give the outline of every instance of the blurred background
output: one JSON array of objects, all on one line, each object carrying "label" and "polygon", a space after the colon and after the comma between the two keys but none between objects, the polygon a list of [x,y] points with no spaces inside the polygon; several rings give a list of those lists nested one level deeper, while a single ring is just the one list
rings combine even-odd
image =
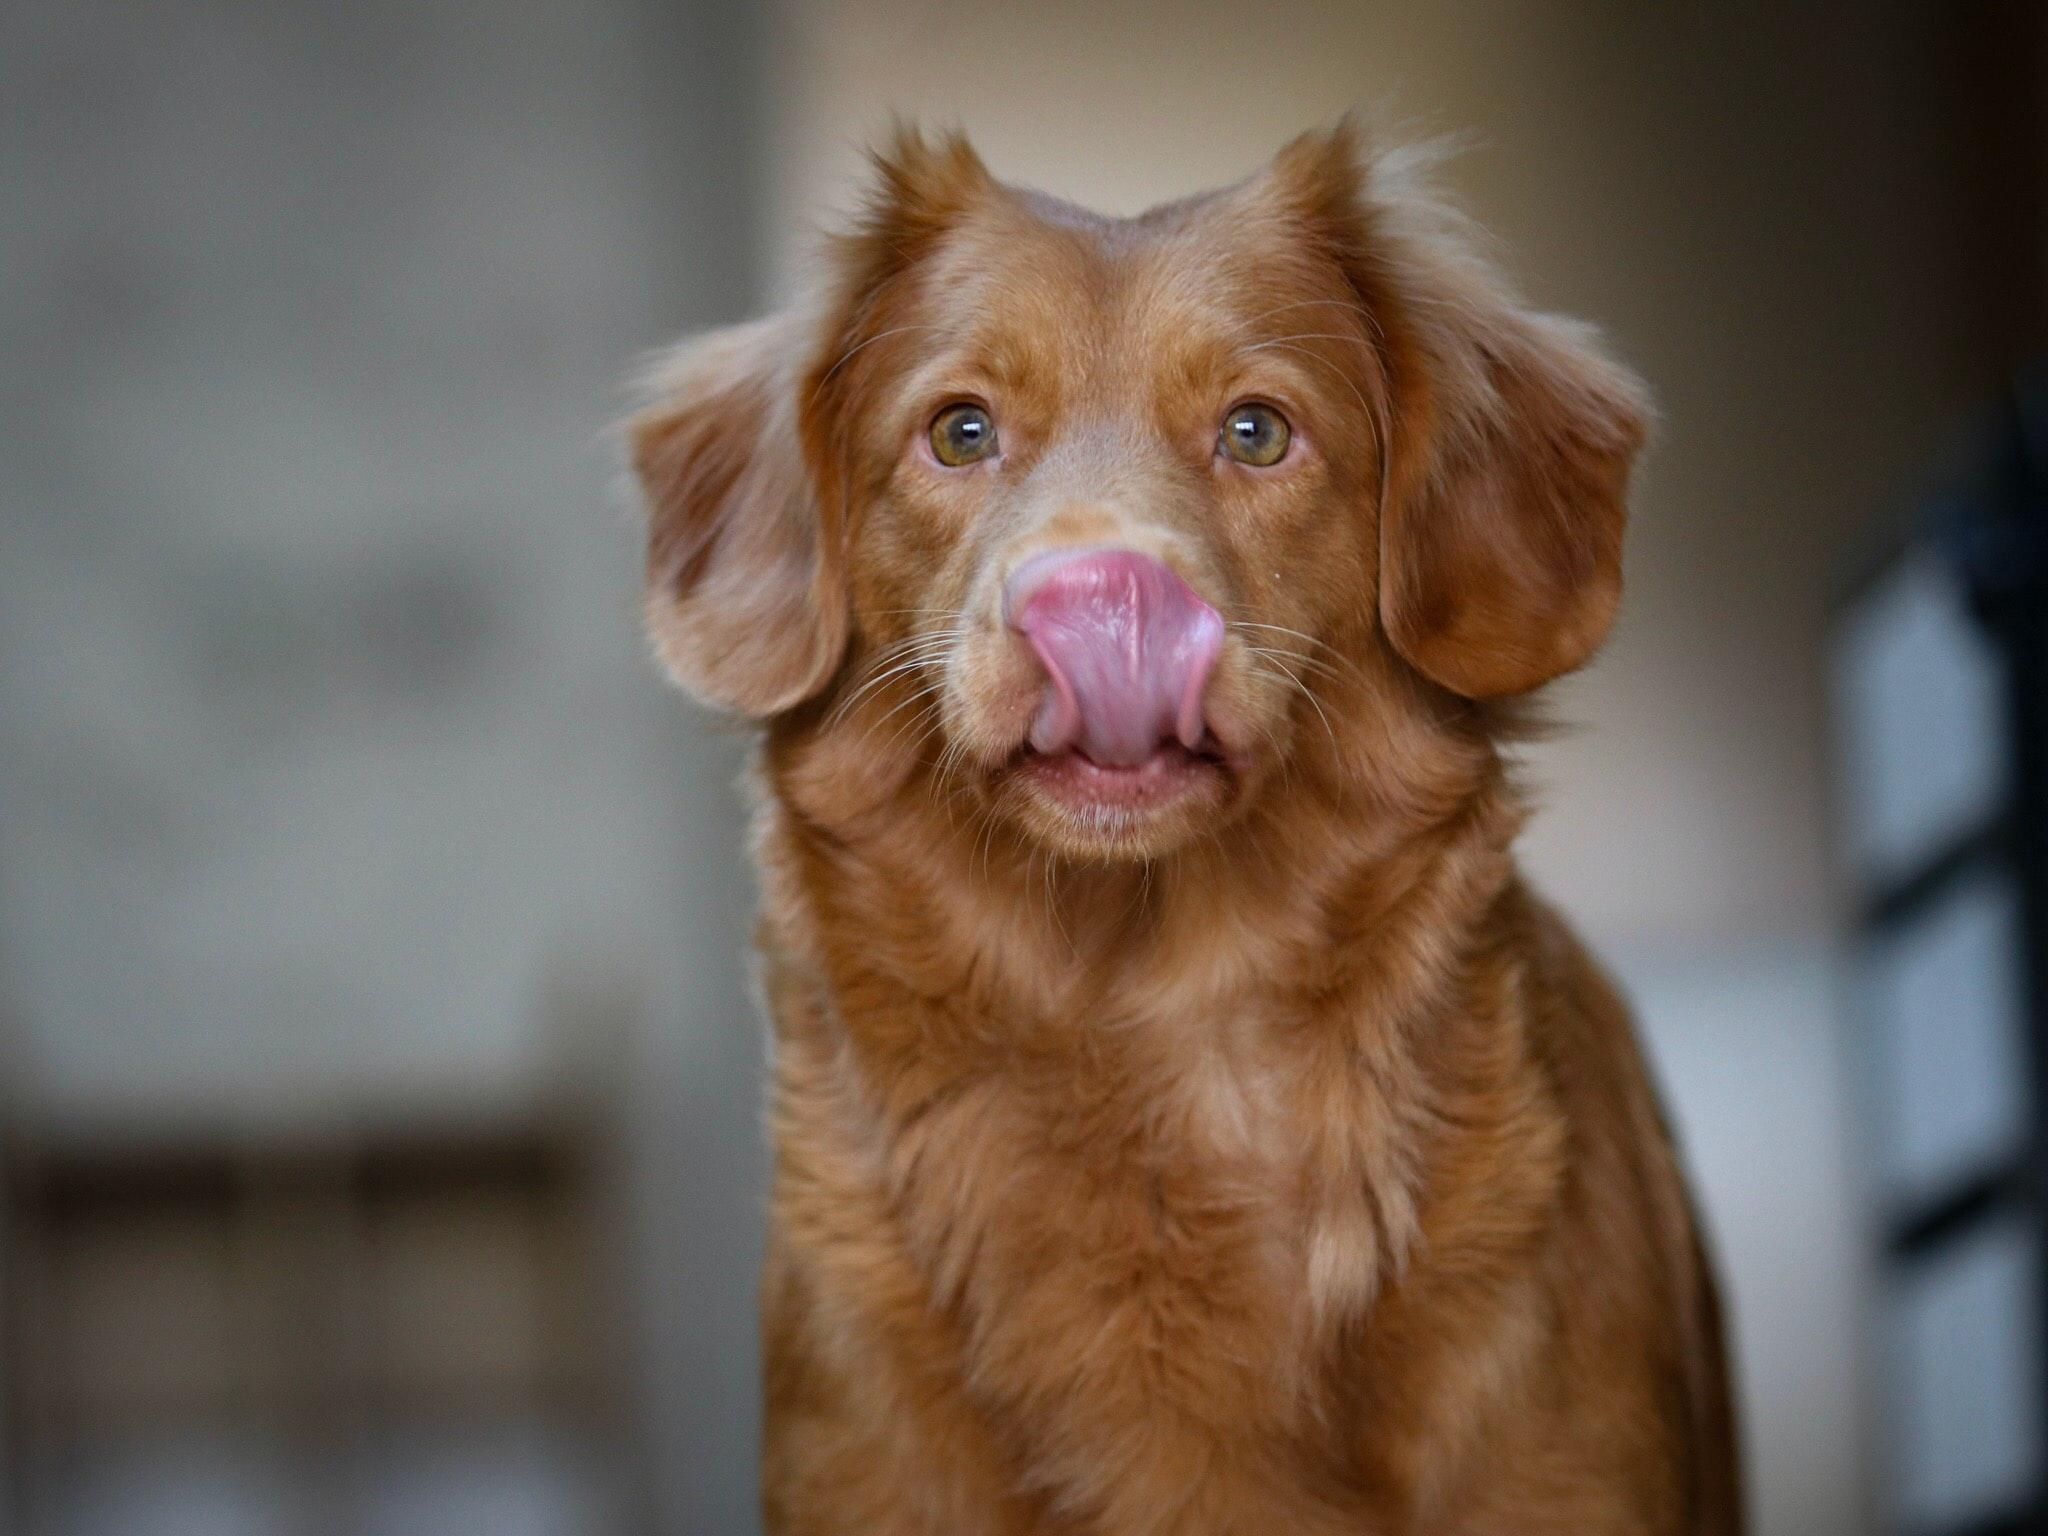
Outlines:
[{"label": "blurred background", "polygon": [[1732,1294],[1752,1498],[1763,1536],[2043,1529],[2037,1033],[2045,1022],[2040,608],[2011,529],[2040,512],[2036,399],[2017,381],[2048,340],[2048,30],[2032,4],[1609,6],[682,0],[371,0],[343,6],[9,2],[0,21],[0,1531],[30,1533],[744,1533],[756,1529],[754,1280],[763,1194],[762,1047],[743,961],[752,899],[734,785],[745,743],[664,691],[637,635],[638,528],[605,429],[644,348],[757,310],[791,288],[892,110],[965,126],[997,173],[1117,212],[1247,174],[1289,136],[1355,105],[1470,146],[1447,173],[1537,302],[1596,320],[1657,391],[1666,421],[1638,497],[1623,619],[1603,659],[1558,698],[1573,731],[1537,751],[1528,862],[1635,992]]}]

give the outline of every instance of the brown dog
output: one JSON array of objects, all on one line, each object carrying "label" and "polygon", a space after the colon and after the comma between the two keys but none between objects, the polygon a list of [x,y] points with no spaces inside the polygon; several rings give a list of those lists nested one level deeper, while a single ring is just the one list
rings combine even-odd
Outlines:
[{"label": "brown dog", "polygon": [[820,305],[692,344],[629,429],[651,516],[649,621],[662,658],[697,697],[764,722],[758,823],[778,1151],[767,1279],[765,1502],[773,1531],[878,1536],[996,1533],[1733,1533],[1741,1525],[1717,1308],[1684,1188],[1621,1002],[1563,924],[1517,878],[1509,849],[1524,814],[1504,757],[1531,689],[1587,660],[1616,610],[1629,467],[1646,427],[1642,392],[1577,329],[1519,306],[1397,155],[1367,153],[1347,129],[1298,140],[1249,183],[1117,221],[993,181],[965,143],[899,136]]}]

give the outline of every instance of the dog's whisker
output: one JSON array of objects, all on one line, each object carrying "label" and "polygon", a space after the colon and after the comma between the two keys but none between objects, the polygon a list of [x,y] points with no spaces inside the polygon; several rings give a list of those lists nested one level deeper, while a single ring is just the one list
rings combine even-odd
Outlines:
[{"label": "dog's whisker", "polygon": [[865,348],[894,336],[916,331],[930,331],[940,329],[931,325],[907,324],[888,329],[866,338],[848,349],[819,377],[812,389],[812,397],[816,395],[833,376],[854,356]]},{"label": "dog's whisker", "polygon": [[[928,693],[921,696],[923,701],[906,720],[894,728],[888,745],[892,750],[903,744],[904,737],[914,730],[917,734],[909,741],[909,750],[914,753],[919,751],[942,726],[940,699]],[[891,711],[891,717],[885,717],[883,724],[898,711]]]},{"label": "dog's whisker", "polygon": [[827,725],[835,725],[845,718],[860,700],[895,677],[924,668],[943,654],[958,637],[950,633],[927,636],[920,636],[885,649],[872,664],[883,668],[864,681],[836,705],[827,719]]},{"label": "dog's whisker", "polygon": [[1231,629],[1264,631],[1297,639],[1305,643],[1315,655],[1298,654],[1304,660],[1314,660],[1317,665],[1336,668],[1344,674],[1363,684],[1367,679],[1359,665],[1334,649],[1328,642],[1302,631],[1275,624],[1241,620],[1225,621]]},{"label": "dog's whisker", "polygon": [[1261,629],[1298,638],[1314,646],[1319,646],[1325,643],[1314,636],[1300,630],[1265,622],[1242,620],[1228,621],[1231,627],[1249,629]]},{"label": "dog's whisker", "polygon": [[994,834],[996,829],[996,814],[992,806],[984,813],[982,833],[979,841],[980,869],[980,878],[984,886],[990,884],[992,879],[989,862],[992,855]]},{"label": "dog's whisker", "polygon": [[1362,318],[1376,337],[1381,333],[1377,315],[1367,306],[1354,300],[1323,297],[1300,300],[1270,308],[1250,318],[1245,324],[1252,326],[1279,314],[1310,307],[1327,307],[1354,312]]},{"label": "dog's whisker", "polygon": [[1298,677],[1276,662],[1269,662],[1262,670],[1289,685],[1304,698],[1315,712],[1328,736],[1333,749],[1342,749],[1333,725],[1322,705],[1313,692]]},{"label": "dog's whisker", "polygon": [[1268,647],[1247,646],[1247,651],[1251,654],[1268,657],[1287,665],[1301,667],[1320,677],[1332,682],[1342,681],[1345,675],[1334,667],[1313,657]]},{"label": "dog's whisker", "polygon": [[[1043,883],[1048,915],[1073,959],[1079,960],[1079,953],[1058,911],[1057,893],[1053,882],[1055,855],[1048,853],[1044,856]],[[1039,852],[1034,850],[1033,863],[1038,862]]]},{"label": "dog's whisker", "polygon": [[1266,339],[1243,349],[1247,351],[1254,351],[1291,342],[1318,339],[1356,343],[1362,339],[1356,336],[1341,333],[1307,332]]}]

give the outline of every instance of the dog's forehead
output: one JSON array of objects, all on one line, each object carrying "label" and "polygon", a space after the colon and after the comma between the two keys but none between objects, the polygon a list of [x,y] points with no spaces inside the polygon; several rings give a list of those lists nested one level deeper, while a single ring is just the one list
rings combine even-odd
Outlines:
[{"label": "dog's forehead", "polygon": [[974,344],[1008,349],[1081,351],[1162,361],[1254,340],[1274,313],[1342,291],[1342,277],[1297,226],[1233,188],[1123,217],[1104,216],[1044,194],[1014,191],[969,223],[936,257],[925,288],[943,329]]}]

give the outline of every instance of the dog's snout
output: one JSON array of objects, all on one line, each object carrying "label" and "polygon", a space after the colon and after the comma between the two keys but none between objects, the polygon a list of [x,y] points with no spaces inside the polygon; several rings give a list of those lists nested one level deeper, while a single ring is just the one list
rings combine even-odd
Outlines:
[{"label": "dog's snout", "polygon": [[1127,548],[1055,550],[1027,560],[1012,572],[1004,588],[1005,618],[1032,648],[1046,674],[1045,692],[1028,737],[1034,750],[1049,754],[1075,748],[1102,766],[1142,765],[1167,741],[1195,751],[1205,739],[1204,695],[1224,637],[1222,616],[1164,562]]}]

